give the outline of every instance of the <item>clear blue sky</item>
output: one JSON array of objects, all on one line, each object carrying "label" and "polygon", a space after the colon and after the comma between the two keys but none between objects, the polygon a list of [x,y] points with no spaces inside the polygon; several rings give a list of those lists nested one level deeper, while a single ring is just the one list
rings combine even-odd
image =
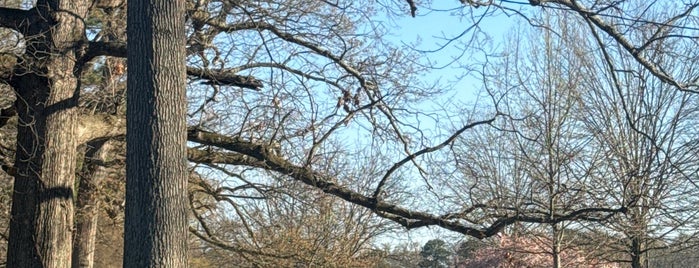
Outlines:
[{"label": "clear blue sky", "polygon": [[[418,16],[414,18],[407,15],[402,17],[396,18],[379,17],[378,19],[395,25],[387,39],[397,44],[417,44],[414,48],[423,51],[433,51],[447,44],[447,40],[459,36],[473,23],[470,19],[465,19],[454,11],[445,11],[462,6],[459,1],[453,0],[446,1],[434,1],[432,8],[440,11],[432,11],[422,8],[418,10]],[[468,77],[461,79],[456,79],[464,73],[464,69],[460,68],[458,64],[468,64],[471,60],[476,61],[484,60],[482,55],[468,55],[461,58],[459,62],[442,69],[435,69],[424,77],[427,83],[439,80],[442,84],[447,84],[456,90],[444,98],[451,98],[455,97],[462,102],[471,102],[479,91],[482,83],[479,79]],[[378,244],[387,243],[394,245],[413,242],[421,246],[430,239],[441,238],[453,243],[464,237],[436,228],[422,228],[408,233],[400,233],[395,236],[389,236],[379,240]],[[502,50],[500,43],[513,26],[517,19],[502,15],[483,19],[478,25],[492,38],[488,45],[496,51]],[[425,53],[426,57],[437,65],[442,66],[453,61],[453,58],[462,54],[464,50],[458,42],[454,42],[439,51]],[[436,132],[440,132],[440,127],[433,122],[421,122],[424,127],[435,129]],[[463,38],[470,38],[471,34],[467,33]],[[425,103],[427,109],[435,109]],[[408,10],[407,3],[405,9],[407,14]],[[444,132],[451,132],[445,128]]]},{"label": "clear blue sky", "polygon": [[[424,53],[425,57],[436,66],[445,68],[431,70],[424,78],[425,82],[439,81],[442,86],[454,89],[451,93],[435,101],[432,106],[449,101],[453,104],[475,102],[475,96],[479,93],[482,83],[479,78],[475,78],[471,76],[462,77],[466,70],[460,66],[467,65],[476,67],[475,63],[484,61],[483,52],[478,52],[473,49],[464,50],[463,42],[467,42],[473,35],[473,31],[463,34],[473,23],[474,18],[462,14],[474,11],[476,15],[486,12],[492,12],[494,8],[488,9],[484,7],[476,9],[466,6],[455,0],[445,0],[443,1],[433,1],[431,9],[419,8],[415,19],[408,15],[392,18],[380,17],[379,20],[389,21],[395,26],[386,38],[397,44],[406,44],[420,51],[429,51]],[[496,11],[497,16],[485,16],[478,24],[481,30],[480,39],[485,40],[483,33],[487,34],[488,41],[481,44],[470,44],[490,52],[503,50],[502,41],[512,29],[516,22],[522,22],[518,18],[505,16],[502,12]],[[449,40],[463,35],[458,41],[449,42]],[[457,62],[453,62],[455,57],[461,57]],[[406,3],[405,10],[407,15],[408,8]]]},{"label": "clear blue sky", "polygon": [[[456,41],[449,44],[447,40],[457,37],[473,24],[471,19],[455,13],[460,12],[454,8],[465,8],[467,13],[472,7],[465,7],[456,0],[434,1],[431,11],[424,8],[418,9],[417,17],[404,16],[399,18],[395,18],[394,22],[398,28],[394,29],[388,39],[398,43],[413,44],[416,40],[420,40],[416,49],[427,51],[433,51],[448,43],[444,49],[426,54],[429,59],[443,65],[451,62],[453,57],[462,54],[463,50]],[[492,38],[490,45],[500,48],[498,45],[507,32],[512,28],[515,18],[510,18],[504,15],[493,17],[485,17],[479,24],[480,28]],[[457,75],[460,71],[454,68],[447,68],[443,70],[435,70],[433,77]],[[466,33],[461,40],[469,39],[472,33]],[[484,7],[475,10],[476,12],[485,11]],[[467,63],[467,57],[462,59],[462,63]]]}]

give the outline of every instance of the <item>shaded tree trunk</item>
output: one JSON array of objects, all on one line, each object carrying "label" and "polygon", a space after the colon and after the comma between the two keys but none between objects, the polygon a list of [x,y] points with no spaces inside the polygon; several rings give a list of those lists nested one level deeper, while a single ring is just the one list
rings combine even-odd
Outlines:
[{"label": "shaded tree trunk", "polygon": [[90,268],[94,266],[94,258],[96,237],[100,204],[99,191],[101,183],[110,175],[109,163],[109,159],[113,157],[112,150],[112,144],[108,141],[97,144],[91,144],[86,155],[88,165],[85,176],[80,180],[76,204],[76,232],[74,238],[72,268]]},{"label": "shaded tree trunk", "polygon": [[127,172],[125,228],[124,267],[187,267],[187,198],[186,194],[187,178],[186,145],[186,97],[185,90],[186,78],[185,57],[184,0],[128,1],[127,26],[128,48],[127,61],[129,74],[127,78]]},{"label": "shaded tree trunk", "polygon": [[76,122],[79,81],[76,60],[84,39],[85,27],[83,20],[90,5],[90,1],[38,1],[36,8],[27,12],[31,25],[23,32],[27,38],[26,52],[10,83],[17,92],[16,110],[19,117],[15,163],[15,179],[7,260],[7,267],[70,267],[71,258],[73,219],[73,192],[76,161]]},{"label": "shaded tree trunk", "polygon": [[631,268],[647,268],[645,257],[644,237],[640,236],[635,236],[631,238],[631,253],[630,251],[631,259]]}]

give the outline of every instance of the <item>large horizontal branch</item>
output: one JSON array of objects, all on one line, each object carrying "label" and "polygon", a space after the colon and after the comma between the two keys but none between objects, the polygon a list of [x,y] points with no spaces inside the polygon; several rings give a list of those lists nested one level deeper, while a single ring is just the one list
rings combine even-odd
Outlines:
[{"label": "large horizontal branch", "polygon": [[236,74],[231,71],[223,70],[214,70],[192,67],[187,67],[187,74],[198,78],[208,80],[204,84],[215,85],[219,85],[234,86],[256,90],[260,90],[263,86],[263,83],[258,79],[253,76],[245,76]]},{"label": "large horizontal branch", "polygon": [[[187,67],[187,75],[200,79],[209,80],[205,82],[205,84],[216,85],[236,86],[238,87],[259,90],[263,87],[263,83],[258,79],[252,76],[239,75],[232,71],[224,69],[222,70],[213,70],[195,67]],[[126,57],[127,51],[127,47],[125,43],[121,42],[90,42],[87,50],[81,58],[81,62],[87,62],[98,56]]]},{"label": "large horizontal branch", "polygon": [[239,165],[254,165],[252,166],[260,165],[259,160],[253,159],[250,157],[238,153],[222,152],[206,150],[199,149],[189,148],[187,152],[187,157],[190,162],[208,164],[216,164]]},{"label": "large horizontal branch", "polygon": [[[349,202],[371,209],[376,215],[396,222],[408,229],[418,228],[428,226],[438,226],[453,231],[478,238],[483,238],[495,235],[504,228],[517,222],[544,223],[555,223],[575,220],[602,221],[617,213],[626,213],[626,207],[614,208],[585,208],[558,215],[552,218],[547,216],[531,216],[524,212],[513,213],[515,216],[505,216],[499,217],[489,226],[483,228],[467,227],[463,222],[469,212],[484,208],[484,205],[476,205],[471,209],[467,209],[459,213],[452,213],[441,215],[437,215],[409,209],[370,197],[334,183],[335,179],[306,167],[296,166],[278,155],[278,148],[271,144],[256,143],[245,141],[232,137],[204,131],[194,128],[189,128],[187,135],[188,141],[211,146],[227,150],[232,152],[223,152],[194,149],[188,149],[188,159],[193,162],[202,163],[213,163],[249,166],[277,172],[283,174]],[[120,136],[125,134],[125,122],[123,118],[111,115],[98,114],[80,117],[78,132],[78,141],[82,143],[98,139]]]},{"label": "large horizontal branch", "polygon": [[108,56],[115,57],[126,58],[127,54],[127,48],[126,43],[113,41],[115,42],[93,41],[95,42],[90,42],[84,55],[81,57],[80,62],[87,62],[98,56]]},{"label": "large horizontal branch", "polygon": [[[536,217],[527,215],[523,213],[515,213],[511,216],[503,216],[485,228],[477,228],[468,226],[464,223],[465,217],[458,217],[454,214],[436,215],[406,208],[370,197],[335,183],[333,178],[305,167],[297,166],[281,157],[272,145],[250,142],[218,134],[190,128],[188,134],[188,141],[216,147],[234,152],[230,154],[220,154],[210,159],[217,161],[221,161],[225,159],[234,160],[235,163],[277,172],[291,177],[305,184],[316,188],[347,201],[370,209],[379,216],[393,221],[409,229],[427,226],[438,226],[453,231],[478,238],[485,238],[496,234],[504,228],[517,222],[544,223],[554,223],[580,219],[592,221],[603,220],[616,213],[622,213],[626,211],[625,207],[617,208],[588,208],[574,211],[552,218],[544,216]],[[241,155],[236,157],[236,153]],[[231,158],[223,157],[227,155]]]},{"label": "large horizontal branch", "polygon": [[125,117],[106,114],[95,114],[93,115],[83,115],[79,117],[77,134],[78,144],[84,144],[91,141],[113,137],[122,136],[126,134],[126,122]]}]

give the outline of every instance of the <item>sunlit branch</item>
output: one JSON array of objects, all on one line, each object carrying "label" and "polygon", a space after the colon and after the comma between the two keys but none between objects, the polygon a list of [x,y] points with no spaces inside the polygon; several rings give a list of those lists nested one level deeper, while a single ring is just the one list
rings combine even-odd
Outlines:
[{"label": "sunlit branch", "polygon": [[430,153],[441,149],[453,142],[457,138],[464,132],[467,130],[480,125],[489,124],[495,120],[495,116],[493,118],[486,120],[474,122],[463,127],[457,131],[444,141],[438,145],[433,147],[427,147],[415,153],[409,155],[400,161],[394,164],[386,173],[379,182],[377,187],[373,195],[373,198],[378,198],[382,191],[385,184],[390,176],[394,172],[403,165],[408,162],[413,160],[418,157],[424,154]]},{"label": "sunlit branch", "polygon": [[[252,76],[239,75],[232,71],[226,70],[212,70],[195,67],[187,67],[187,75],[201,79],[208,80],[204,84],[217,85],[234,86],[256,90],[260,90],[263,86],[263,83],[258,79]],[[126,55],[126,44],[122,42],[90,42],[86,52],[80,61],[84,63],[89,61],[98,56],[125,57]]]},{"label": "sunlit branch", "polygon": [[240,75],[234,73],[227,70],[214,70],[192,67],[187,67],[187,74],[201,79],[208,80],[203,84],[214,85],[235,86],[248,89],[259,90],[263,87],[263,83],[258,79],[252,76],[248,76]]},{"label": "sunlit branch", "polygon": [[189,141],[233,151],[247,156],[239,159],[249,166],[277,172],[291,177],[303,183],[350,202],[371,209],[379,216],[395,222],[409,229],[430,226],[439,226],[446,229],[478,238],[485,238],[496,234],[504,228],[517,222],[544,223],[555,223],[574,220],[601,221],[606,219],[617,213],[622,213],[626,212],[626,207],[614,208],[586,208],[559,215],[535,217],[524,213],[516,213],[512,216],[507,216],[497,219],[486,228],[478,228],[466,226],[455,214],[436,215],[429,213],[411,210],[406,208],[370,197],[335,183],[333,178],[315,171],[307,167],[296,166],[275,153],[270,145],[244,141],[236,138],[190,128],[187,133]]},{"label": "sunlit branch", "polygon": [[[576,1],[562,0],[557,2],[572,9],[579,14],[586,20],[593,24],[598,28],[605,32],[624,48],[627,52],[633,56],[635,60],[645,67],[651,73],[662,81],[675,87],[682,91],[699,92],[699,91],[689,88],[697,85],[689,85],[681,83],[676,80],[642,55],[642,50],[633,45],[625,36],[614,27],[604,21],[596,14],[588,10]],[[689,12],[698,6],[699,4],[695,4],[686,11]]]}]

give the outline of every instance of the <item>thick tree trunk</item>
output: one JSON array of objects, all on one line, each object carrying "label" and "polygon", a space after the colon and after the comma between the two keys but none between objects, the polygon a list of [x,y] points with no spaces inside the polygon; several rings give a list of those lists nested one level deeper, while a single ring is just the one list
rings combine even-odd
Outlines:
[{"label": "thick tree trunk", "polygon": [[7,263],[8,267],[70,267],[73,221],[73,187],[75,178],[76,148],[76,109],[78,97],[78,78],[75,71],[76,52],[84,38],[85,28],[83,21],[89,7],[89,1],[38,1],[44,4],[35,10],[37,21],[31,23],[31,35],[27,36],[27,49],[21,71],[10,82],[19,95],[15,104],[19,118],[15,167],[15,179]]},{"label": "thick tree trunk", "polygon": [[127,172],[125,228],[124,267],[187,267],[187,230],[186,195],[187,173],[186,150],[186,87],[184,10],[186,3],[182,0],[151,0],[147,1],[128,1],[127,32],[128,39],[127,116]]},{"label": "thick tree trunk", "polygon": [[[33,78],[17,79],[15,85],[18,95],[15,105],[18,115],[17,146],[15,158],[15,168],[9,238],[8,244],[7,261],[8,267],[37,267],[41,266],[35,235],[38,228],[35,224],[39,208],[39,189],[40,181],[39,172],[42,166],[42,160],[40,156],[43,152],[44,145],[39,145],[38,135],[45,136],[45,117],[40,117],[42,108],[38,103],[43,103],[46,98],[44,92],[32,90],[36,88],[46,88],[46,78],[33,76]],[[22,122],[34,122],[31,124]]]},{"label": "thick tree trunk", "polygon": [[102,181],[106,180],[110,173],[108,160],[113,158],[112,143],[106,141],[99,144],[92,144],[93,148],[88,149],[86,156],[90,161],[86,160],[87,166],[84,178],[80,179],[76,204],[76,232],[74,238],[72,268],[92,268],[94,264],[95,245],[100,204],[99,191]]}]

